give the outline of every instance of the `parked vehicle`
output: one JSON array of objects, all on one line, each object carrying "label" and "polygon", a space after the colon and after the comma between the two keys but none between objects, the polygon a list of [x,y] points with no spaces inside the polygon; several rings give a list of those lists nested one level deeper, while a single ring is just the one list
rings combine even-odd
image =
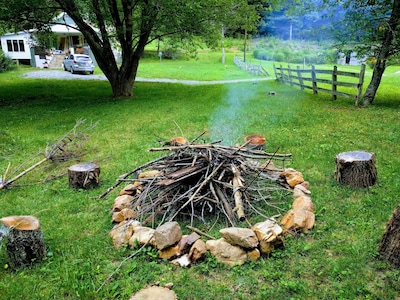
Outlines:
[{"label": "parked vehicle", "polygon": [[88,55],[80,54],[69,54],[64,60],[64,69],[65,71],[69,71],[72,73],[81,72],[85,73],[88,72],[93,75],[94,69],[94,65],[92,60]]}]

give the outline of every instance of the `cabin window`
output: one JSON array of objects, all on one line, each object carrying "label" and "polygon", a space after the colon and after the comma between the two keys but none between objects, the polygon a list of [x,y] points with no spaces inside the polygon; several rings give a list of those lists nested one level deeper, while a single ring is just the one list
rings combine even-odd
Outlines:
[{"label": "cabin window", "polygon": [[24,40],[7,40],[7,46],[8,52],[25,52]]},{"label": "cabin window", "polygon": [[25,49],[23,40],[19,40],[18,43],[19,41],[19,51],[21,52],[25,52]]}]

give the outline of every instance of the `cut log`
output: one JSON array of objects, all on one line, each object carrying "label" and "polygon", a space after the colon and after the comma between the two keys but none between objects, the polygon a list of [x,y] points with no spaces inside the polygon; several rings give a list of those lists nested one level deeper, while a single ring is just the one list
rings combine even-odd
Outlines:
[{"label": "cut log", "polygon": [[377,179],[376,161],[375,154],[364,151],[352,151],[350,152],[345,152],[338,154],[335,158],[336,165],[335,178],[338,182],[344,185],[348,185],[354,187],[365,187],[372,186],[376,183]]},{"label": "cut log", "polygon": [[243,205],[241,188],[244,188],[240,174],[240,170],[232,164],[232,171],[234,175],[233,180],[233,191],[235,202],[235,209],[237,214],[240,221],[244,221],[246,217],[245,216]]},{"label": "cut log", "polygon": [[385,231],[382,238],[378,251],[383,259],[385,259],[392,263],[396,267],[400,268],[400,204],[395,210],[391,218],[388,223]]},{"label": "cut log", "polygon": [[265,143],[266,139],[262,136],[260,135],[255,134],[247,136],[246,136],[244,140],[247,145],[248,148],[252,150],[261,150],[265,151]]},{"label": "cut log", "polygon": [[11,269],[17,269],[29,266],[43,260],[47,253],[42,232],[40,228],[40,224],[38,219],[32,216],[11,216],[0,219],[4,227],[8,228],[7,234],[6,251],[7,249],[8,264]]},{"label": "cut log", "polygon": [[74,165],[68,168],[69,183],[70,187],[78,189],[87,189],[99,186],[100,178],[100,167],[94,163],[84,163],[80,164]]}]

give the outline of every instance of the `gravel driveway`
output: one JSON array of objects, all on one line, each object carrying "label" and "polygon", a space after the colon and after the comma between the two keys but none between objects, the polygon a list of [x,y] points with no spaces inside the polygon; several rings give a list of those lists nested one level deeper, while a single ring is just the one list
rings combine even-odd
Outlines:
[{"label": "gravel driveway", "polygon": [[25,78],[33,78],[52,79],[73,80],[106,80],[106,77],[103,75],[96,75],[76,74],[72,74],[69,72],[61,70],[39,70],[35,71],[32,71],[27,73],[22,76]]},{"label": "gravel driveway", "polygon": [[[72,74],[69,72],[61,70],[38,70],[26,73],[22,76],[25,78],[36,78],[49,79],[72,80],[107,80],[104,75],[96,75],[76,74]],[[183,80],[163,78],[143,78],[137,77],[134,81],[141,82],[157,82],[178,83],[190,85],[199,85],[220,84],[229,83],[252,82],[256,82],[268,80],[274,80],[274,78],[258,78],[248,79],[226,80],[205,81],[189,80]]]}]

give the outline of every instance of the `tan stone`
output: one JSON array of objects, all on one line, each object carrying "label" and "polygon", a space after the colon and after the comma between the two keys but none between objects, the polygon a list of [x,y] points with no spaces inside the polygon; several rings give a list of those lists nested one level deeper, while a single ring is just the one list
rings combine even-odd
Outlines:
[{"label": "tan stone", "polygon": [[158,254],[159,258],[164,259],[170,259],[176,257],[177,257],[179,250],[178,244],[174,246],[169,247],[158,251]]},{"label": "tan stone", "polygon": [[268,161],[266,162],[261,165],[261,169],[264,170],[269,170],[274,171],[278,170],[278,169],[272,161]]},{"label": "tan stone", "polygon": [[310,190],[310,183],[307,181],[305,181],[300,184],[308,190]]},{"label": "tan stone", "polygon": [[308,196],[312,193],[302,184],[299,184],[295,186],[293,190],[293,198],[296,198],[300,196]]},{"label": "tan stone", "polygon": [[130,297],[130,300],[176,300],[178,299],[174,291],[173,291],[165,287],[153,286],[141,290],[136,293]]},{"label": "tan stone", "polygon": [[123,196],[118,196],[114,201],[113,207],[112,208],[112,212],[116,212],[120,211],[125,208],[131,208],[134,197],[130,195],[121,195]]},{"label": "tan stone", "polygon": [[258,239],[256,235],[253,230],[246,228],[232,227],[228,227],[230,228],[224,228],[219,231],[222,237],[228,242],[233,245],[238,246],[245,248],[256,248],[258,245]]},{"label": "tan stone", "polygon": [[138,190],[142,190],[144,188],[140,187],[144,184],[142,182],[136,181],[132,184],[129,184],[123,188],[120,192],[120,195],[135,195]]},{"label": "tan stone", "polygon": [[295,199],[293,203],[292,208],[296,210],[298,209],[302,210],[301,209],[307,210],[314,213],[315,211],[315,207],[310,197],[306,196],[300,196]]},{"label": "tan stone", "polygon": [[206,248],[210,253],[216,257],[217,261],[226,264],[230,266],[241,265],[246,261],[247,257],[247,252],[240,247],[232,245],[223,238],[216,240],[208,240],[206,243]]},{"label": "tan stone", "polygon": [[161,176],[162,172],[155,170],[150,170],[152,171],[147,171],[143,172],[138,175],[138,178],[154,178],[160,176]]},{"label": "tan stone", "polygon": [[200,239],[198,239],[192,246],[190,249],[189,254],[189,259],[194,263],[204,258],[206,254],[207,250],[206,247],[206,243]]},{"label": "tan stone", "polygon": [[189,252],[190,249],[193,244],[199,239],[200,239],[200,234],[199,236],[196,232],[192,232],[190,235],[186,235],[182,237],[178,244],[179,248],[179,255],[181,255]]},{"label": "tan stone", "polygon": [[277,222],[272,219],[267,219],[266,221],[257,223],[252,226],[252,229],[255,233],[257,237],[260,242],[262,241],[267,242],[269,243],[274,241],[283,231],[281,227]]},{"label": "tan stone", "polygon": [[307,210],[293,209],[287,212],[280,223],[288,230],[292,230],[306,232],[310,229],[312,229],[314,225],[315,220],[315,216],[314,213]]},{"label": "tan stone", "polygon": [[154,233],[154,237],[156,246],[158,250],[161,250],[169,247],[178,243],[182,237],[182,232],[180,227],[178,223],[174,221],[173,222],[169,222],[165,223],[156,229]]},{"label": "tan stone", "polygon": [[131,248],[135,248],[137,244],[138,245],[140,246],[149,244],[147,245],[155,246],[155,242],[153,238],[154,232],[155,230],[151,228],[138,226],[140,227],[134,227],[134,232],[132,236],[129,240],[129,244]]},{"label": "tan stone", "polygon": [[255,261],[259,259],[260,257],[260,250],[256,248],[253,249],[247,252],[248,257],[253,261]]},{"label": "tan stone", "polygon": [[260,240],[259,248],[260,252],[264,255],[268,254],[274,251],[275,249],[275,247],[273,243],[262,240],[261,242]]},{"label": "tan stone", "polygon": [[122,210],[115,212],[113,212],[112,217],[112,222],[116,222],[118,223],[128,219],[134,219],[137,215],[137,214],[133,209],[129,208],[123,208]]},{"label": "tan stone", "polygon": [[288,168],[280,174],[280,178],[281,177],[285,178],[286,182],[288,183],[290,187],[294,188],[297,184],[300,184],[304,182],[304,179],[302,173],[297,171],[296,170],[291,168]]},{"label": "tan stone", "polygon": [[130,221],[123,221],[117,225],[110,231],[110,235],[112,238],[115,249],[119,249],[123,247],[129,243],[129,239],[132,237],[134,230],[134,222]]}]

